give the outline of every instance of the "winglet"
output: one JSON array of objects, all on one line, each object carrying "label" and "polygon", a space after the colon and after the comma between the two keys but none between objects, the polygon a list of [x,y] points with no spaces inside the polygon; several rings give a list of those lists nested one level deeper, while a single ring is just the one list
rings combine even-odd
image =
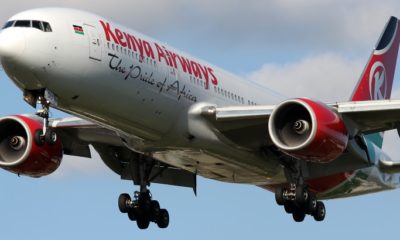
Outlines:
[{"label": "winglet", "polygon": [[392,16],[389,20],[374,50],[371,55],[369,60],[351,97],[351,101],[377,100],[386,99],[390,99],[392,90],[394,75],[399,47],[400,37],[399,20]]}]

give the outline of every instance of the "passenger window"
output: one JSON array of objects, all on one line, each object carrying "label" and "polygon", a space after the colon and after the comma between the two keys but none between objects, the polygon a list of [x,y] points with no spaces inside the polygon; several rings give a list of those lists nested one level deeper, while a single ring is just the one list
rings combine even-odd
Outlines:
[{"label": "passenger window", "polygon": [[5,29],[13,26],[15,21],[8,21],[3,27],[3,29]]},{"label": "passenger window", "polygon": [[33,20],[32,23],[32,27],[38,29],[42,31],[44,31],[42,23],[39,21],[37,21]]},{"label": "passenger window", "polygon": [[52,29],[49,23],[47,22],[43,22],[44,31],[47,32],[52,32]]},{"label": "passenger window", "polygon": [[17,27],[31,27],[31,21],[29,20],[20,20],[16,21],[16,22],[14,26]]}]

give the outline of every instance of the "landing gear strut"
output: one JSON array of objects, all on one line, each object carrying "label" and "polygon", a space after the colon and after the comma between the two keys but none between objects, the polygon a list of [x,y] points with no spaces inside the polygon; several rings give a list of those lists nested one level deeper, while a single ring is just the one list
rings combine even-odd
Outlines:
[{"label": "landing gear strut", "polygon": [[43,118],[43,128],[35,131],[34,138],[35,143],[40,146],[44,145],[44,143],[51,145],[55,144],[57,140],[57,135],[54,130],[49,127],[49,117],[50,101],[49,101],[42,95],[41,95],[37,97],[38,101],[42,106],[42,108],[37,111],[36,115],[42,118]]},{"label": "landing gear strut", "polygon": [[303,177],[302,165],[297,160],[294,164],[285,168],[287,177],[291,183],[286,186],[280,186],[275,189],[275,198],[278,205],[283,206],[285,210],[288,214],[292,214],[293,218],[296,222],[302,222],[307,214],[313,216],[316,221],[323,221],[326,214],[326,210],[323,201],[317,201],[316,194],[313,192],[309,191],[307,186],[304,182]]},{"label": "landing gear strut", "polygon": [[153,222],[157,224],[159,228],[167,228],[169,224],[169,214],[167,210],[160,207],[159,202],[153,199],[152,195],[147,187],[150,185],[149,177],[149,173],[151,172],[152,165],[147,162],[145,156],[140,161],[137,171],[140,175],[140,192],[136,191],[132,199],[130,195],[126,193],[121,194],[118,199],[118,206],[121,213],[126,213],[131,221],[136,221],[137,225],[139,229],[147,229],[150,223]]}]

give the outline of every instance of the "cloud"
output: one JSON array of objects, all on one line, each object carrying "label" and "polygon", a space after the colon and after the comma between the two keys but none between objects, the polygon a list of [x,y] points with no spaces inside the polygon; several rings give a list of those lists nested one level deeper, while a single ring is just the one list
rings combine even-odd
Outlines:
[{"label": "cloud", "polygon": [[326,53],[318,55],[306,57],[298,61],[281,64],[270,63],[265,65],[260,69],[248,75],[249,79],[282,93],[286,96],[291,97],[302,97],[306,96],[326,101],[344,101],[348,100],[356,83],[363,69],[364,61],[357,59],[351,59],[339,54],[333,53]]}]

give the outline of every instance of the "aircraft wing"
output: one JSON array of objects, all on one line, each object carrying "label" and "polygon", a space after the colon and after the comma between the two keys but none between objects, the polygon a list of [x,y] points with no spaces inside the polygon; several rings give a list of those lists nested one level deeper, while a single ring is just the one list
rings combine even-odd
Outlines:
[{"label": "aircraft wing", "polygon": [[371,133],[384,131],[394,129],[400,128],[400,100],[379,100],[377,101],[368,101],[348,102],[332,104],[330,106],[334,108],[344,119],[346,121],[351,120],[355,125],[358,130],[363,133]]},{"label": "aircraft wing", "polygon": [[[207,107],[203,108],[202,115],[208,119],[220,133],[232,141],[244,146],[251,147],[258,146],[263,146],[272,144],[268,131],[268,122],[273,110],[279,105],[267,105],[263,106],[246,106],[224,107]],[[342,102],[342,103],[327,104],[327,107],[342,117],[348,128],[352,128],[358,133],[364,133],[366,134],[400,128],[400,100],[376,100],[374,101]],[[258,144],[253,141],[257,140]]]},{"label": "aircraft wing", "polygon": [[271,139],[266,138],[268,129],[268,121],[273,109],[275,108],[275,105],[266,105],[264,106],[244,106],[222,107],[207,107],[203,108],[202,115],[211,122],[217,131],[236,144],[244,147],[253,148],[272,144]]},{"label": "aircraft wing", "polygon": [[[56,132],[62,143],[64,154],[90,158],[91,156],[89,145],[93,146],[108,167],[116,173],[120,175],[123,180],[132,180],[137,184],[139,181],[139,175],[133,170],[137,169],[137,163],[143,155],[133,151],[126,147],[121,139],[115,131],[102,127],[89,121],[74,117],[68,118],[52,119],[50,125]],[[151,182],[185,187],[196,188],[196,175],[192,173],[172,166],[158,161],[152,158],[146,159],[152,162],[153,166],[150,173]]]}]

